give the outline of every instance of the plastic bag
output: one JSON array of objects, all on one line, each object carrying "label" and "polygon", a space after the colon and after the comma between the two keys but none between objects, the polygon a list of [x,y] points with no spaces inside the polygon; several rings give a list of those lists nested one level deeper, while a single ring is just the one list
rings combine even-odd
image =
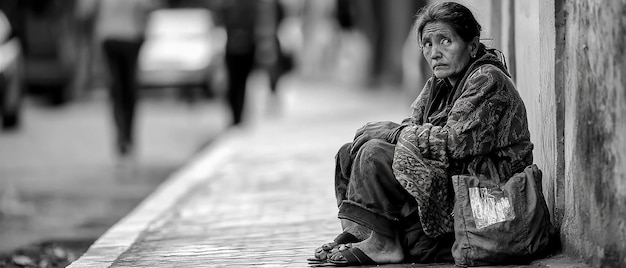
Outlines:
[{"label": "plastic bag", "polygon": [[468,188],[471,208],[477,229],[481,229],[496,223],[507,221],[515,218],[515,214],[510,202],[507,192],[499,188],[470,187]]}]

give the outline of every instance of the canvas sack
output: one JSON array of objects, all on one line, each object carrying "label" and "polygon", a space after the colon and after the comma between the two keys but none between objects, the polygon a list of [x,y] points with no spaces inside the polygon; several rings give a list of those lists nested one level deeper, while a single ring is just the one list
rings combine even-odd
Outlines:
[{"label": "canvas sack", "polygon": [[452,253],[456,264],[460,266],[472,266],[514,264],[523,264],[550,254],[558,242],[556,230],[551,223],[549,212],[542,193],[541,185],[542,171],[535,165],[530,165],[522,172],[515,174],[505,182],[501,182],[496,168],[491,160],[483,161],[489,169],[489,177],[481,174],[476,174],[475,169],[470,167],[470,175],[458,175],[452,177],[456,200],[454,210],[455,243],[453,244]]}]

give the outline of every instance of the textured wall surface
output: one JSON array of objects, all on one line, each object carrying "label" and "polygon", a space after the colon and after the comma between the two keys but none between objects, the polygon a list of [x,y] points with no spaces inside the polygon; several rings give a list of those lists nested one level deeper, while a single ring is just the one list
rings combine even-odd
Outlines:
[{"label": "textured wall surface", "polygon": [[543,172],[543,191],[554,222],[558,225],[558,219],[554,219],[555,213],[562,205],[557,203],[558,190],[555,186],[558,179],[557,172],[557,147],[556,124],[557,118],[554,79],[555,72],[554,57],[555,44],[554,39],[555,32],[554,21],[554,1],[527,0],[529,1],[515,1],[515,42],[516,64],[516,82],[518,90],[526,105],[532,141],[535,147],[533,151],[534,161]]},{"label": "textured wall surface", "polygon": [[565,212],[562,230],[565,249],[571,253],[583,257],[588,263],[598,267],[626,267],[626,88],[626,4],[622,1],[582,0],[566,0],[564,4],[565,17],[564,32],[565,41],[563,55],[565,111]]},{"label": "textured wall surface", "polygon": [[[534,149],[535,161],[544,172],[543,190],[554,221],[561,229],[561,236],[565,251],[574,257],[578,257],[595,267],[626,267],[626,1],[578,0],[520,0],[501,2],[501,14],[493,13],[494,5],[488,6],[483,0],[469,5],[484,26],[499,19],[504,23],[500,29],[486,35],[495,38],[497,44],[503,45],[507,43],[505,34],[513,34],[514,46],[505,48],[507,55],[515,55],[515,80],[519,91],[526,104]],[[512,26],[507,27],[506,21],[513,21]],[[512,4],[512,12],[506,12]]]},{"label": "textured wall surface", "polygon": [[[500,23],[500,33],[495,35],[496,41],[499,41],[501,51],[505,54],[508,69],[515,82],[516,80],[516,68],[515,45],[515,5],[513,0],[493,0],[493,2],[499,2],[500,8],[499,10],[494,8],[493,16],[499,17],[499,21],[494,21],[492,18],[492,23]],[[493,4],[495,8],[498,4]]]}]

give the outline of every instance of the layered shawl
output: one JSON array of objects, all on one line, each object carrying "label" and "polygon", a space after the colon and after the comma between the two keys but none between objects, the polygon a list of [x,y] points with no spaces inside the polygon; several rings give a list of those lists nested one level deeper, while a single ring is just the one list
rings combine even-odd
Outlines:
[{"label": "layered shawl", "polygon": [[[504,66],[493,53],[487,53],[471,64],[456,88],[452,88],[445,80],[432,77],[413,104],[413,115],[402,122],[404,126],[399,135],[394,155],[393,164],[394,175],[400,183],[417,201],[419,215],[424,232],[429,236],[434,237],[453,231],[453,218],[454,194],[451,184],[451,176],[463,171],[455,167],[462,166],[481,156],[490,157],[498,166],[500,176],[507,179],[513,171],[520,170],[532,163],[532,145],[529,134],[525,107]],[[443,98],[437,96],[443,92],[447,92]]]}]

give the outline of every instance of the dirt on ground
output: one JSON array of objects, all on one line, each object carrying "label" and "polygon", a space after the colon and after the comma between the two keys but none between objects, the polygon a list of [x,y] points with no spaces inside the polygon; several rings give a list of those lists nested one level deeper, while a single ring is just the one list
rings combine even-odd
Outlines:
[{"label": "dirt on ground", "polygon": [[[107,181],[91,182],[95,187],[79,187],[70,183],[62,183],[64,187],[74,188],[74,190],[46,192],[42,191],[35,191],[34,186],[31,192],[7,189],[3,192],[0,213],[0,236],[4,251],[0,251],[0,267],[65,267],[82,255],[97,238],[118,221],[130,212],[179,166],[162,164],[158,166],[147,166],[137,167],[135,171],[120,172],[118,179],[111,179]],[[86,173],[83,178],[87,179],[91,176]],[[73,177],[83,177],[74,173]],[[11,245],[21,245],[16,248]]]},{"label": "dirt on ground", "polygon": [[31,245],[26,247],[21,248],[9,254],[0,254],[0,267],[14,268],[23,267],[53,268],[60,267],[65,267],[82,255],[94,241],[90,240],[78,240],[74,241],[48,241]]}]

